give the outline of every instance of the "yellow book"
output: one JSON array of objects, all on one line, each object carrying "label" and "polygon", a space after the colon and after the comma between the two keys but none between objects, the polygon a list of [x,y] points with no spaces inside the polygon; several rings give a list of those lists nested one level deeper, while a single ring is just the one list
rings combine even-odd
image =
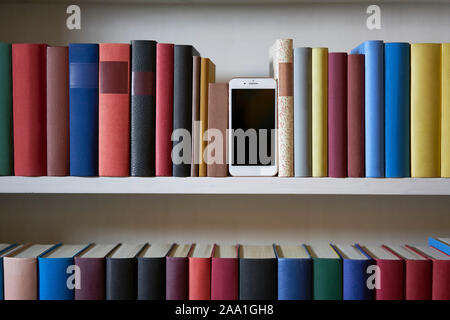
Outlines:
[{"label": "yellow book", "polygon": [[441,159],[441,44],[421,44],[411,44],[411,177],[440,177],[441,173],[440,165]]},{"label": "yellow book", "polygon": [[442,114],[442,123],[441,146],[441,177],[450,177],[450,43],[443,43],[442,46]]},{"label": "yellow book", "polygon": [[327,156],[328,158],[327,150],[328,144],[327,133],[328,85],[328,48],[313,48],[312,51],[312,173],[313,177],[326,177],[328,172],[327,167],[328,167]]},{"label": "yellow book", "polygon": [[207,166],[203,155],[207,145],[207,141],[203,138],[204,134],[208,127],[208,83],[215,83],[215,66],[210,59],[206,58],[201,58],[201,64],[200,87],[200,124],[199,165],[199,177],[207,177]]}]

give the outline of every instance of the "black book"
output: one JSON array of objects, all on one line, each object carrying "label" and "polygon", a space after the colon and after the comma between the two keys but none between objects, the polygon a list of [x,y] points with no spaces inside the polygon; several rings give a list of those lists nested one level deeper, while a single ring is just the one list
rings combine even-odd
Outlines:
[{"label": "black book", "polygon": [[155,176],[155,132],[156,110],[156,41],[144,40],[133,40],[131,43],[131,134],[130,176]]},{"label": "black book", "polygon": [[136,245],[122,244],[112,255],[106,258],[106,300],[136,300],[137,294],[137,262],[136,257],[144,247],[144,244]]},{"label": "black book", "polygon": [[[174,94],[173,105],[173,130],[180,129],[186,129],[192,140],[192,92],[193,56],[197,56],[200,54],[190,45],[174,45],[174,86],[173,90]],[[191,175],[191,148],[190,150],[191,143],[184,142],[182,137],[174,136],[173,147],[174,148],[180,143],[184,143],[186,147],[175,153],[181,158],[185,160],[181,163],[173,163],[173,176],[180,177],[186,177]],[[175,151],[179,149],[173,149]]]},{"label": "black book", "polygon": [[173,245],[171,244],[153,244],[148,246],[141,252],[137,258],[137,300],[166,300],[166,257]]},{"label": "black book", "polygon": [[239,300],[276,300],[278,297],[278,292],[277,277],[278,273],[277,266],[277,260],[272,246],[240,246],[239,273]]}]

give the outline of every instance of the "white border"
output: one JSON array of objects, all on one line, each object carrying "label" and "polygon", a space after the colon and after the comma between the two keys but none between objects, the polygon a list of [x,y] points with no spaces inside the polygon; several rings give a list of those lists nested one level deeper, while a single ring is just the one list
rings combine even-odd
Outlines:
[{"label": "white border", "polygon": [[229,143],[228,156],[228,165],[229,171],[232,176],[273,176],[277,174],[278,170],[278,156],[277,135],[275,135],[275,165],[271,166],[236,166],[232,165],[232,157],[234,146],[233,147],[232,130],[232,89],[275,89],[274,101],[275,109],[274,107],[275,117],[275,128],[277,131],[277,81],[271,78],[235,78],[229,81],[229,114],[228,139]]}]

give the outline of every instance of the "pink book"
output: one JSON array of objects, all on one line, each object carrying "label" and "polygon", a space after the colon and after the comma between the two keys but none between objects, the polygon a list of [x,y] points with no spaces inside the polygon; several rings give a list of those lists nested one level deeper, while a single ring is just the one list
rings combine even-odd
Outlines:
[{"label": "pink book", "polygon": [[4,300],[38,300],[38,257],[57,247],[57,245],[52,245],[28,244],[18,248],[3,258],[4,274]]}]

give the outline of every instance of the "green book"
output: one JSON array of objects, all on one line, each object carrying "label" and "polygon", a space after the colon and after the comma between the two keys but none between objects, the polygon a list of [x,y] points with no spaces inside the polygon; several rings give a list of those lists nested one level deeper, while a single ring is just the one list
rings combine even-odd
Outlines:
[{"label": "green book", "polygon": [[313,300],[342,300],[343,295],[342,260],[333,248],[329,245],[325,245],[319,246],[308,246],[309,252],[313,260]]},{"label": "green book", "polygon": [[1,43],[0,41],[0,175],[4,176],[13,175],[13,130],[12,89],[11,44]]}]

